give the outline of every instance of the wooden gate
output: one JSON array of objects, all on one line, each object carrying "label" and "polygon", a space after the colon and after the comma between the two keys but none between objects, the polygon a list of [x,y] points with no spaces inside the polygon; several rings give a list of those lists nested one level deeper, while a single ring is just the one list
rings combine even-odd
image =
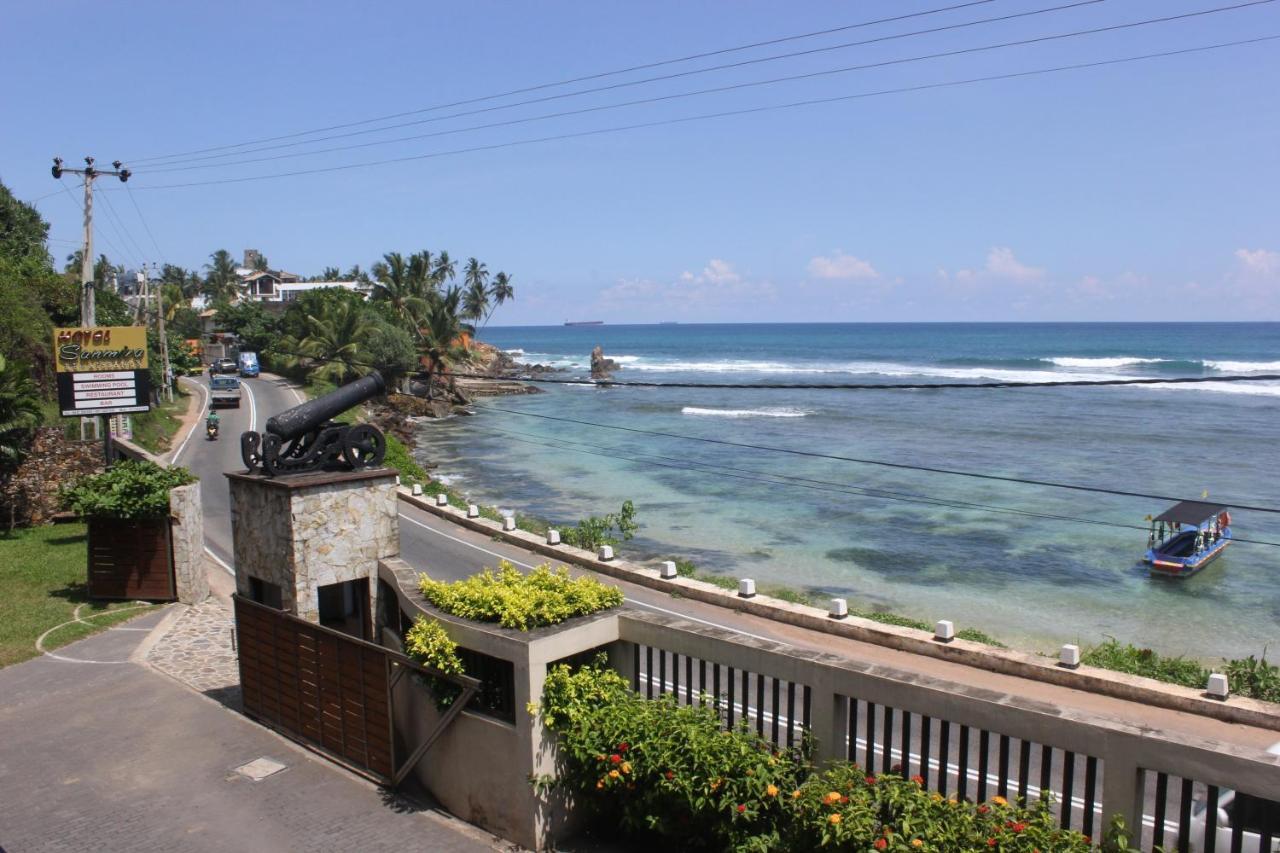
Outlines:
[{"label": "wooden gate", "polygon": [[163,601],[176,601],[176,590],[169,518],[130,521],[94,518],[88,522],[88,594],[91,599],[113,599]]},{"label": "wooden gate", "polygon": [[[381,781],[396,786],[477,691],[480,683],[469,677],[447,675],[422,666],[398,653],[236,595],[234,599],[240,678],[245,713]],[[457,684],[462,693],[442,717],[434,731],[401,762],[397,753],[393,728],[391,690],[409,670]]]}]

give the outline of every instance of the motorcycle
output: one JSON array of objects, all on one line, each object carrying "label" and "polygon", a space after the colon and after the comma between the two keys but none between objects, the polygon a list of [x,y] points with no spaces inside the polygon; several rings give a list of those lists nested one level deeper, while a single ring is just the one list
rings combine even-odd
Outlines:
[{"label": "motorcycle", "polygon": [[207,422],[206,427],[207,440],[216,440],[218,436],[219,426],[217,423]]}]

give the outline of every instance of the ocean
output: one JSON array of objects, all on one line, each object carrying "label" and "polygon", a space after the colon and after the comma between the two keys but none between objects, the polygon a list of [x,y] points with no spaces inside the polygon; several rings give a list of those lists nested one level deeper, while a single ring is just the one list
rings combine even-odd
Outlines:
[{"label": "ocean", "polygon": [[[621,551],[638,560],[685,556],[703,569],[848,598],[852,609],[878,609],[980,629],[1015,647],[1053,651],[1060,642],[1095,643],[1107,637],[1205,660],[1280,651],[1280,547],[1240,542],[1193,579],[1152,579],[1140,559],[1147,543],[1145,517],[1165,509],[1166,503],[690,441],[687,436],[881,461],[1198,499],[1280,508],[1280,382],[1193,385],[1023,389],[881,390],[622,388],[548,384],[545,394],[480,401],[475,414],[421,425],[418,455],[475,500],[566,523],[634,501],[642,528]],[[584,377],[595,344],[621,365],[615,380],[779,384],[1023,381],[1280,373],[1280,324],[768,324],[486,328],[480,337],[524,361],[565,368],[556,378]],[[1236,537],[1280,543],[1280,514],[1232,512]],[[672,434],[663,437],[569,421]]]}]

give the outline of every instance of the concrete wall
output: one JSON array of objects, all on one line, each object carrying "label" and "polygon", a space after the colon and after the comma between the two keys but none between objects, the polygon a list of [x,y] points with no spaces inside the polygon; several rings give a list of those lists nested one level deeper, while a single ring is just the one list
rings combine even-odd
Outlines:
[{"label": "concrete wall", "polygon": [[[437,620],[459,646],[513,663],[515,724],[464,710],[415,769],[415,775],[451,813],[534,850],[547,849],[571,830],[571,815],[561,795],[540,796],[529,782],[530,778],[555,775],[555,737],[544,729],[540,718],[526,713],[527,704],[540,700],[549,664],[580,652],[609,645],[618,638],[617,609],[580,618],[553,627],[521,632],[450,616],[432,607],[417,590],[417,572],[402,560],[392,559],[380,563],[380,577],[388,583],[400,611]],[[409,744],[419,741],[437,715],[427,691],[418,689],[416,697],[397,697],[397,731],[403,725]],[[381,631],[383,644],[399,649],[399,638],[393,631]]]},{"label": "concrete wall", "polygon": [[245,474],[228,473],[238,593],[249,596],[250,576],[281,586],[283,608],[314,623],[319,620],[317,587],[364,578],[372,583],[377,574],[378,560],[398,554],[399,544],[394,472],[384,468],[371,471],[319,473],[272,478]]}]

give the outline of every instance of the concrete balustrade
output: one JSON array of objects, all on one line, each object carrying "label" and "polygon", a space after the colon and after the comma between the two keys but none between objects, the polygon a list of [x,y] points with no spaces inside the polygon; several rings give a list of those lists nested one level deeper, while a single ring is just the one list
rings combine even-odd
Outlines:
[{"label": "concrete balustrade", "polygon": [[1061,666],[1074,669],[1080,665],[1081,659],[1081,651],[1078,645],[1074,644],[1066,644],[1061,647],[1059,661]]},{"label": "concrete balustrade", "polygon": [[435,497],[435,502],[436,506],[443,507],[448,506],[449,503],[447,494],[442,492],[437,494]]},{"label": "concrete balustrade", "polygon": [[830,603],[829,612],[829,617],[837,619],[842,619],[848,617],[848,609],[847,600],[843,598],[833,598]]},{"label": "concrete balustrade", "polygon": [[598,548],[597,555],[598,559],[605,561],[609,561],[614,559],[614,550],[612,546],[608,545],[603,545]]},{"label": "concrete balustrade", "polygon": [[756,587],[754,579],[744,578],[739,580],[738,585],[738,593],[739,597],[746,598],[754,597],[756,594]]},{"label": "concrete balustrade", "polygon": [[472,519],[479,518],[480,514],[478,505],[474,504],[468,504],[466,512],[467,517]]},{"label": "concrete balustrade", "polygon": [[509,532],[517,529],[516,521],[514,517],[509,515],[503,517],[502,529]]},{"label": "concrete balustrade", "polygon": [[1208,678],[1206,692],[1209,697],[1216,699],[1225,700],[1229,695],[1229,689],[1228,680],[1225,674],[1219,673],[1211,673]]},{"label": "concrete balustrade", "polygon": [[[411,490],[413,495],[416,496],[420,496],[423,494],[423,490],[421,484],[417,483],[413,483]],[[397,477],[397,482],[399,479]]]},{"label": "concrete balustrade", "polygon": [[561,545],[561,539],[560,532],[555,529],[548,529],[546,533],[546,543],[552,546]]},{"label": "concrete balustrade", "polygon": [[676,565],[674,561],[663,561],[659,568],[659,577],[666,579],[672,579],[677,577],[678,573]]},{"label": "concrete balustrade", "polygon": [[949,643],[955,639],[955,630],[954,623],[949,620],[940,620],[935,624],[934,639],[940,642]]}]

